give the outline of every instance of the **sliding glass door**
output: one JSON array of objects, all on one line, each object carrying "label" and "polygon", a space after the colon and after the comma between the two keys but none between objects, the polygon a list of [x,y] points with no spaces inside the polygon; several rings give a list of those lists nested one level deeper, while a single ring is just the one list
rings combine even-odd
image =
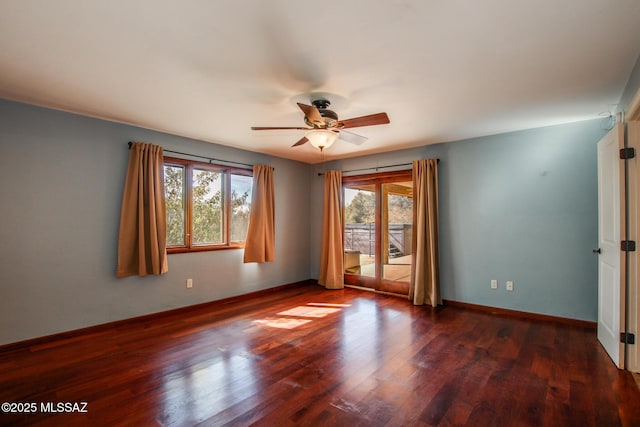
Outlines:
[{"label": "sliding glass door", "polygon": [[411,264],[413,217],[413,196],[411,171],[396,172],[343,178],[344,202],[344,232],[345,252],[344,256],[345,284],[373,289],[378,291],[408,295]]}]

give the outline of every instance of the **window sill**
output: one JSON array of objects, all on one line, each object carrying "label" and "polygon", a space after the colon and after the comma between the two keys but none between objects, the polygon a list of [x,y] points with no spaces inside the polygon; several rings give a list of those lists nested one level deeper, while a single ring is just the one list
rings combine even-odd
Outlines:
[{"label": "window sill", "polygon": [[215,251],[224,250],[231,250],[244,249],[245,246],[244,243],[234,243],[227,245],[206,246],[198,247],[198,246],[190,248],[184,247],[173,247],[167,248],[167,254],[185,253],[198,252]]}]

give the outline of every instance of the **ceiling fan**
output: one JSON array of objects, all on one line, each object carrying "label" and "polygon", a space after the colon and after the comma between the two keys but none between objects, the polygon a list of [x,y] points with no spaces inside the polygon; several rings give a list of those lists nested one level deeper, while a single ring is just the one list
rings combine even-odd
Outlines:
[{"label": "ceiling fan", "polygon": [[251,130],[307,130],[308,132],[298,141],[292,147],[299,146],[309,142],[321,151],[334,143],[339,137],[348,142],[359,145],[366,141],[367,137],[362,136],[344,129],[391,123],[386,112],[380,113],[342,120],[339,120],[337,114],[333,111],[328,109],[330,101],[323,99],[312,100],[312,105],[297,104],[304,114],[304,120],[308,127],[252,127]]}]

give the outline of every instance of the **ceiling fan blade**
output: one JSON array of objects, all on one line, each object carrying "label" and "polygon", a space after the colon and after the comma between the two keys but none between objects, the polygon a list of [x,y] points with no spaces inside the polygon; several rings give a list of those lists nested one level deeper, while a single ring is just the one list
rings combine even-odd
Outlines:
[{"label": "ceiling fan blade", "polygon": [[359,135],[349,131],[344,130],[340,130],[339,133],[339,138],[349,143],[357,145],[360,145],[368,140],[368,138],[364,136]]},{"label": "ceiling fan blade", "polygon": [[353,118],[339,121],[337,125],[343,128],[348,128],[368,126],[390,123],[387,113],[378,113],[375,114]]},{"label": "ceiling fan blade", "polygon": [[315,106],[311,106],[299,103],[296,103],[311,123],[316,123],[320,125],[324,125],[324,121],[323,118],[318,110]]},{"label": "ceiling fan blade", "polygon": [[252,130],[310,130],[314,128],[302,127],[251,127]]},{"label": "ceiling fan blade", "polygon": [[305,144],[309,140],[305,137],[303,137],[293,145],[291,146],[293,147]]}]

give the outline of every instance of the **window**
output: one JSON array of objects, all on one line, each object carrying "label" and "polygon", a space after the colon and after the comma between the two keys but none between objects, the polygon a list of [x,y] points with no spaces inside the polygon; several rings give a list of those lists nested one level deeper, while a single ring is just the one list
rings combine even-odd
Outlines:
[{"label": "window", "polygon": [[164,177],[167,224],[167,253],[237,248],[242,247],[246,238],[251,201],[252,171],[180,159],[164,157]]}]

